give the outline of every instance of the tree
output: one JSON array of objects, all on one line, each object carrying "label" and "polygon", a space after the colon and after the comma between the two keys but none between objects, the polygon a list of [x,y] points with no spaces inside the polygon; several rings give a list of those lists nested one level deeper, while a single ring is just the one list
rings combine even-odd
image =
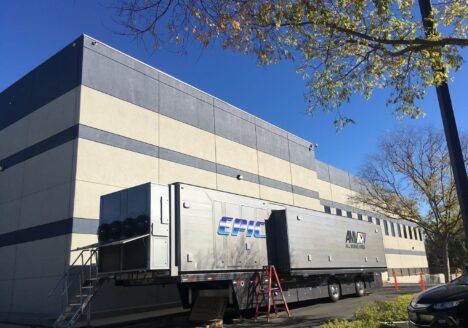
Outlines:
[{"label": "tree", "polygon": [[177,50],[184,51],[191,40],[197,40],[205,47],[212,43],[218,44],[223,48],[256,55],[260,64],[267,64],[284,60],[293,60],[305,80],[307,111],[313,114],[317,109],[336,113],[335,124],[338,128],[354,121],[342,113],[340,106],[345,102],[349,102],[352,94],[360,94],[368,100],[376,88],[391,90],[386,101],[397,116],[419,117],[423,112],[416,102],[424,97],[426,88],[432,85],[439,85],[448,78],[450,73],[461,68],[463,59],[459,52],[460,48],[468,45],[467,33],[468,1],[440,1],[435,4],[430,18],[435,28],[426,36],[413,0],[173,0],[110,0],[117,11],[118,21],[124,28],[123,32],[137,39],[149,40],[154,47],[170,44],[177,45]]},{"label": "tree", "polygon": [[[406,220],[415,223],[424,229],[427,241],[435,245],[439,245],[439,256],[444,262],[444,272],[448,282],[450,265],[449,258],[449,241],[462,233],[463,227],[447,147],[442,133],[429,128],[418,128],[400,129],[382,137],[379,143],[379,152],[369,155],[365,163],[359,171],[359,175],[361,186],[361,192],[351,197],[353,202],[365,205],[382,214],[393,218]],[[465,134],[462,139],[462,145],[465,156],[465,165],[468,165],[468,138]]]},{"label": "tree", "polygon": [[[460,233],[449,240],[449,256],[450,266],[453,268],[459,268],[463,269],[466,265],[468,260],[468,250],[466,249],[465,242],[464,234]],[[441,256],[441,251],[442,246],[440,242],[434,242],[426,239],[426,252],[428,261],[430,267],[437,268],[444,268],[444,260]]]}]

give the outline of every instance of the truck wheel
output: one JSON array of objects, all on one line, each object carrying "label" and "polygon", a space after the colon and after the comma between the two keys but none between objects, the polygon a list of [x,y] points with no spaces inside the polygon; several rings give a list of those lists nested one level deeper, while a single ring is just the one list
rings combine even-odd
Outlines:
[{"label": "truck wheel", "polygon": [[328,287],[329,297],[332,302],[335,302],[339,300],[341,295],[340,286],[338,282],[334,281],[330,281],[328,284]]},{"label": "truck wheel", "polygon": [[360,280],[358,280],[355,282],[356,296],[360,297],[364,296],[365,292],[364,282]]}]

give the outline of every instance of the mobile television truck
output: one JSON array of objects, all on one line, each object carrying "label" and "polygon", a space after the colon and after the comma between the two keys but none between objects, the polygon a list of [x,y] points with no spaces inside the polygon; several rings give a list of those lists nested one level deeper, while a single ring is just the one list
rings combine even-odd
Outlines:
[{"label": "mobile television truck", "polygon": [[327,297],[336,302],[342,295],[364,295],[365,290],[382,284],[380,273],[386,270],[383,238],[380,226],[365,221],[341,217],[325,213],[216,190],[180,183],[161,185],[147,183],[102,196],[100,204],[100,218],[96,251],[97,277],[111,277],[118,286],[130,286],[152,284],[177,284],[182,304],[189,309],[200,297],[217,295],[224,297],[228,305],[240,311],[256,307],[256,279],[264,266],[275,265],[285,298],[288,303]]},{"label": "mobile television truck", "polygon": [[[164,283],[171,281],[179,283],[183,304],[190,305],[201,290],[212,289],[224,292],[231,302],[241,310],[254,306],[254,300],[249,299],[253,275],[258,273],[264,265],[275,265],[288,303],[323,297],[329,297],[336,301],[341,295],[353,294],[362,295],[365,289],[381,284],[380,275],[386,268],[382,233],[379,226],[363,221],[340,217],[307,209],[280,204],[250,197],[179,183],[164,186],[148,183],[101,197],[100,223],[98,231],[99,245],[98,270],[100,274],[115,274],[116,284]],[[338,296],[333,290],[339,284]]]}]

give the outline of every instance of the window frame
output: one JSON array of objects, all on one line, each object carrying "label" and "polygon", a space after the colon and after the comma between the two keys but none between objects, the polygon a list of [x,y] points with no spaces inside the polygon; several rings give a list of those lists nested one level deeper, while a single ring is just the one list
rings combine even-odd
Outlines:
[{"label": "window frame", "polygon": [[395,228],[395,223],[391,221],[389,221],[390,223],[391,233],[392,237],[396,237]]}]

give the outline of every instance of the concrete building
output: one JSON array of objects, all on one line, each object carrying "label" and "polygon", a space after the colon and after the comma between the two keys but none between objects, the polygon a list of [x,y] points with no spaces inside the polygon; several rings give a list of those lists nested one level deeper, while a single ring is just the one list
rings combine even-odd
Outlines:
[{"label": "concrete building", "polygon": [[[96,242],[100,195],[148,182],[167,184],[178,181],[322,211],[383,225],[386,258],[390,273],[395,270],[402,279],[417,281],[419,271],[428,269],[425,250],[420,231],[409,223],[390,220],[370,211],[352,206],[347,198],[359,190],[355,178],[348,173],[317,160],[311,143],[178,80],[87,36],[81,36],[0,94],[0,320],[18,321],[61,312],[61,299],[47,296],[74,259],[73,249]],[[141,288],[115,287],[108,285],[93,306],[95,312],[125,309],[167,308],[178,305],[176,288],[159,286]]]}]

